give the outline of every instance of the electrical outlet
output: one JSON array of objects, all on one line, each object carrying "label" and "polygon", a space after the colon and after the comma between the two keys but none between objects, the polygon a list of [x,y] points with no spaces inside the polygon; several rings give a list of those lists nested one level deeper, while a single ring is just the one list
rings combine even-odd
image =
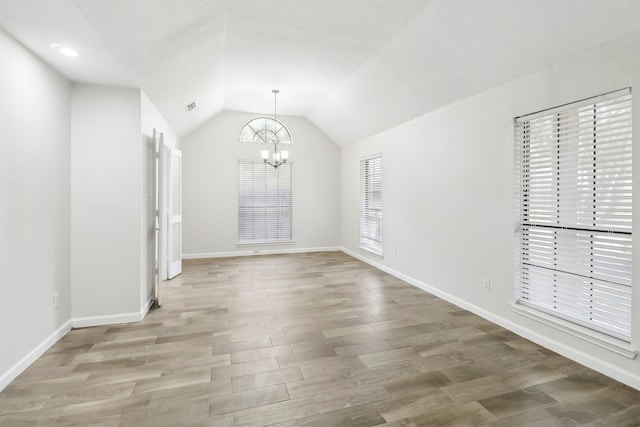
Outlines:
[{"label": "electrical outlet", "polygon": [[398,250],[396,249],[394,249],[393,252],[394,259],[398,259]]},{"label": "electrical outlet", "polygon": [[490,280],[486,278],[483,281],[483,288],[486,292],[490,292]]},{"label": "electrical outlet", "polygon": [[58,293],[54,293],[53,296],[53,307],[56,308],[58,307],[59,303],[59,295]]}]

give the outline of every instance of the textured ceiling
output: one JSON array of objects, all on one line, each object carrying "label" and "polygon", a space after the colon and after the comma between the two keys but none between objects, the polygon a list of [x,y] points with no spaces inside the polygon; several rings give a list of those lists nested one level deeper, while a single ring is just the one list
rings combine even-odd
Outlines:
[{"label": "textured ceiling", "polygon": [[[640,0],[221,0],[0,0],[0,26],[73,81],[141,87],[179,135],[183,135],[223,110],[271,113],[273,108],[272,88],[279,88],[278,113],[307,117],[338,143],[342,144],[376,133],[440,107],[590,49],[640,33]],[[81,55],[71,59],[60,56],[49,47],[55,42],[74,46]],[[190,113],[184,107],[194,100],[198,107]]]}]

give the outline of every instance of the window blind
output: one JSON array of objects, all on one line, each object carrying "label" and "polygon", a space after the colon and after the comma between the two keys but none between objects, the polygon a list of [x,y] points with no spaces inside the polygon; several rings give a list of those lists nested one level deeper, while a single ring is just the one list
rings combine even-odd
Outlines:
[{"label": "window blind", "polygon": [[280,166],[276,169],[259,161],[240,160],[238,164],[239,171],[238,204],[238,243],[251,243],[255,244],[266,243],[287,242],[293,240],[292,231],[292,164],[288,163]]},{"label": "window blind", "polygon": [[519,244],[516,296],[517,302],[628,342],[631,336],[632,207],[632,101],[630,88],[516,119],[515,134],[516,197]]},{"label": "window blind", "polygon": [[360,231],[360,246],[365,249],[379,255],[382,255],[382,193],[381,189],[382,185],[382,155],[380,154],[361,160],[361,208]]}]

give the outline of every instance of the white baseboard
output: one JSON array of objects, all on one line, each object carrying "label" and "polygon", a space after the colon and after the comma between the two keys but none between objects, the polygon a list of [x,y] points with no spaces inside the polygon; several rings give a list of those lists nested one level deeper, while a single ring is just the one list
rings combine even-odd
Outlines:
[{"label": "white baseboard", "polygon": [[[375,267],[412,285],[482,317],[555,352],[615,379],[636,389],[640,390],[640,375],[624,370],[617,366],[570,347],[559,341],[550,338],[490,312],[466,301],[447,293],[409,276],[381,264],[360,254],[344,248],[328,248],[274,250],[262,251],[258,254],[274,253],[275,254],[334,251],[339,250]],[[115,315],[78,318],[71,319],[60,327],[7,371],[0,375],[0,392],[73,327],[84,327],[133,322],[142,320],[154,301],[149,300],[142,309],[138,312]],[[252,250],[244,254],[238,252],[203,254],[191,254],[189,259],[255,255]]]},{"label": "white baseboard", "polygon": [[288,254],[298,253],[321,252],[341,251],[342,247],[327,247],[305,248],[288,248],[265,249],[265,247],[254,247],[250,249],[226,252],[202,253],[183,254],[182,259],[194,259],[217,258],[261,255]]},{"label": "white baseboard", "polygon": [[0,391],[10,384],[15,378],[23,372],[35,361],[73,328],[96,326],[102,326],[112,324],[125,323],[139,321],[143,320],[148,311],[153,304],[153,300],[149,299],[141,309],[140,312],[115,315],[75,318],[69,320],[54,332],[7,371],[0,375]]},{"label": "white baseboard", "polygon": [[111,315],[76,318],[71,319],[73,329],[74,328],[88,327],[95,326],[100,326],[133,322],[142,321],[153,303],[150,299],[139,312],[135,312]]},{"label": "white baseboard", "polygon": [[71,319],[60,327],[39,344],[7,371],[0,375],[0,391],[7,387],[15,378],[23,372],[36,360],[42,355],[71,329],[72,325]]},{"label": "white baseboard", "polygon": [[145,304],[141,307],[140,314],[140,320],[143,320],[146,315],[154,303],[154,299],[150,297],[149,298]]},{"label": "white baseboard", "polygon": [[491,312],[416,279],[388,267],[359,253],[344,248],[340,249],[345,253],[353,257],[377,268],[414,286],[432,294],[488,320],[561,355],[597,371],[631,387],[640,390],[640,374],[623,369],[616,365],[595,357],[589,354],[575,349],[560,341],[551,338]]}]

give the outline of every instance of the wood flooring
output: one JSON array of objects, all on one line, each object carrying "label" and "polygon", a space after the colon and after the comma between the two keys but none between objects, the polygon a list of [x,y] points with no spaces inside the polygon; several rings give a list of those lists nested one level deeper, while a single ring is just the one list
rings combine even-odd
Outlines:
[{"label": "wood flooring", "polygon": [[268,426],[290,427],[371,426],[640,426],[640,392],[555,354],[485,320],[339,252],[228,258],[185,261],[183,275],[164,284],[164,306],[149,312],[143,322],[72,330],[0,394],[0,425],[5,426]]}]

